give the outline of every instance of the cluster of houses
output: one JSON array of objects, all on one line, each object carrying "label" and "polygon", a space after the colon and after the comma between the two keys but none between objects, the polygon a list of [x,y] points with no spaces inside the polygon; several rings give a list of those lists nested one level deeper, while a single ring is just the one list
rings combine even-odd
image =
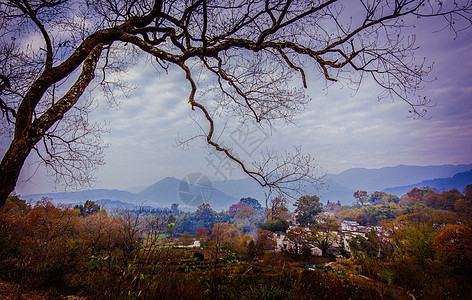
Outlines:
[{"label": "cluster of houses", "polygon": [[[381,227],[377,226],[361,226],[357,221],[352,221],[344,220],[341,224],[340,230],[329,232],[336,237],[328,251],[330,253],[340,257],[341,255],[338,249],[344,243],[344,248],[349,252],[349,246],[348,244],[350,239],[359,235],[365,237],[373,228],[377,231],[381,231]],[[293,247],[290,242],[286,237],[285,233],[277,233],[274,238],[276,239],[277,246],[275,251],[280,251],[289,249]],[[322,256],[322,250],[317,247],[311,247],[312,255],[317,256]],[[292,226],[287,230],[293,229],[299,226]],[[306,230],[310,230],[308,227]]]}]

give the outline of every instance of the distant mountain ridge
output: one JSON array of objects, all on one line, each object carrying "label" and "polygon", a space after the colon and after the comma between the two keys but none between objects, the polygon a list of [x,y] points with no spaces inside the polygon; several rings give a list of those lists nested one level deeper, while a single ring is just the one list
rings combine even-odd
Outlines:
[{"label": "distant mountain ridge", "polygon": [[[375,169],[354,168],[334,175],[328,175],[324,178],[325,184],[318,189],[309,186],[301,193],[320,196],[322,203],[339,201],[344,204],[350,204],[354,202],[353,193],[357,190],[365,190],[371,193],[375,191],[383,191],[396,194],[400,196],[415,187],[429,186],[441,189],[448,189],[457,188],[462,191],[465,186],[471,183],[472,164],[462,165],[420,166],[400,166]],[[182,200],[182,196],[199,195],[203,190],[197,185],[189,184],[189,190],[182,194],[180,180],[173,177],[166,177],[147,187],[136,189],[137,193],[113,189],[100,189],[72,192],[25,195],[21,198],[31,201],[37,201],[44,197],[53,198],[53,201],[67,204],[83,203],[87,200],[99,201],[120,201],[126,203],[123,205],[143,205],[157,207],[169,207],[174,203],[179,203],[181,208],[194,209],[198,203],[184,203],[188,200]],[[206,194],[198,201],[204,201],[217,210],[227,210],[229,206],[238,202],[241,197],[252,197],[258,199],[262,205],[265,205],[265,195],[263,189],[251,178],[223,181],[219,180],[210,181],[212,188],[206,190]]]},{"label": "distant mountain ridge", "polygon": [[461,165],[450,165],[428,166],[413,166],[401,165],[394,167],[385,167],[377,169],[353,168],[342,172],[336,175],[329,175],[329,178],[341,185],[356,190],[366,190],[369,192],[379,191],[387,188],[394,187],[411,185],[425,180],[429,180],[437,178],[448,178],[460,173],[465,172],[472,169],[472,164],[463,164]]},{"label": "distant mountain ridge", "polygon": [[[32,202],[36,202],[40,200],[44,197],[50,198],[54,203],[71,204],[83,203],[88,200],[104,203],[108,203],[109,206],[115,208],[120,206],[127,208],[139,206],[170,207],[173,203],[177,203],[185,209],[196,208],[200,203],[186,203],[182,201],[179,192],[179,185],[181,180],[171,177],[167,177],[146,188],[142,191],[136,194],[125,191],[113,189],[100,189],[71,192],[33,194],[22,196],[23,199]],[[210,204],[214,209],[221,210],[225,210],[231,205],[239,201],[235,198],[228,195],[216,188],[211,188],[211,192],[200,200]],[[190,185],[189,196],[198,195],[201,191],[199,186]]]},{"label": "distant mountain ridge", "polygon": [[457,189],[462,192],[468,184],[472,184],[472,170],[456,174],[452,177],[448,178],[439,178],[431,180],[426,180],[412,185],[406,186],[396,187],[384,189],[384,192],[389,193],[393,193],[398,195],[402,195],[408,192],[416,187],[420,188],[424,187],[428,187],[442,191],[445,190]]},{"label": "distant mountain ridge", "polygon": [[[185,203],[186,199],[182,198],[186,193],[190,196],[197,196],[202,193],[201,186],[195,185],[190,185],[190,190],[185,192],[181,190],[181,180],[171,177],[167,177],[153,184],[136,195],[150,204],[169,207],[174,203],[178,203],[182,206],[188,206],[195,207],[202,203]],[[216,187],[212,183],[213,187],[208,188],[208,194],[202,196],[201,201],[208,203],[215,209],[220,210],[227,209],[231,205],[238,202],[236,198],[227,194]],[[196,201],[200,201],[197,198]]]},{"label": "distant mountain ridge", "polygon": [[119,201],[131,203],[135,203],[138,199],[136,195],[129,192],[115,189],[91,189],[93,190],[88,190],[72,192],[46,193],[26,195],[22,197],[26,200],[37,201],[44,197],[51,198],[64,204],[73,204],[83,202],[87,200],[97,201],[98,200],[104,200]]}]

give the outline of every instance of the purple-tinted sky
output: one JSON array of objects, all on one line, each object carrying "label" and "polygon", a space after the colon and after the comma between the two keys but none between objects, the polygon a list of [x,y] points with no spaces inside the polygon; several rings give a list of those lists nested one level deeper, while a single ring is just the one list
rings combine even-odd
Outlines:
[{"label": "purple-tinted sky", "polygon": [[[357,93],[340,84],[333,84],[326,91],[325,81],[314,75],[310,76],[308,93],[313,99],[305,111],[295,119],[296,125],[278,126],[269,138],[262,132],[253,133],[263,142],[254,146],[241,145],[249,152],[254,151],[249,158],[255,158],[259,150],[267,148],[271,149],[290,150],[293,145],[302,145],[304,150],[316,158],[323,170],[329,173],[337,173],[352,167],[375,168],[402,164],[411,165],[428,165],[472,163],[472,29],[459,33],[458,39],[448,30],[434,32],[442,27],[432,20],[416,28],[417,43],[421,47],[417,52],[417,58],[426,57],[428,63],[434,63],[434,70],[420,95],[427,95],[437,105],[429,110],[428,119],[414,119],[409,117],[409,106],[402,101],[376,100],[380,89],[370,81],[365,81]],[[180,71],[171,69],[169,74],[162,73],[158,77],[154,69],[142,63],[125,75],[137,86],[127,99],[120,99],[121,105],[119,109],[102,105],[90,115],[93,120],[108,122],[110,132],[104,135],[104,140],[111,145],[105,152],[106,164],[99,169],[97,187],[125,189],[129,187],[148,185],[166,176],[182,177],[191,172],[201,172],[213,177],[236,179],[242,176],[240,172],[222,166],[217,170],[210,163],[216,164],[215,159],[199,141],[188,149],[176,146],[177,137],[185,138],[199,133],[198,128],[192,118],[199,115],[190,110],[187,100],[189,88],[184,76]],[[53,185],[46,183],[42,171],[25,183],[34,167],[25,166],[16,191],[21,194],[53,191]],[[236,151],[238,142],[245,142],[232,135]]]}]

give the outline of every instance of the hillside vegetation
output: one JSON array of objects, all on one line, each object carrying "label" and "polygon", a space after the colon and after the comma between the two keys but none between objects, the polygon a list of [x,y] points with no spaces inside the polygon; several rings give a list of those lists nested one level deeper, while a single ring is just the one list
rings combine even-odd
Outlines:
[{"label": "hillside vegetation", "polygon": [[[412,299],[457,299],[470,297],[472,266],[472,184],[462,192],[455,190],[438,192],[428,188],[414,189],[401,197],[381,192],[371,194],[361,191],[354,193],[358,203],[349,207],[334,202],[323,206],[317,196],[303,196],[295,203],[295,212],[288,211],[285,198],[274,198],[266,209],[254,198],[244,198],[219,214],[207,204],[201,204],[195,212],[180,212],[177,204],[168,209],[147,209],[106,211],[92,201],[73,207],[57,207],[45,199],[32,206],[15,196],[10,196],[6,204],[0,211],[0,293],[5,297],[36,295],[39,299],[69,295],[91,299],[310,299]],[[354,233],[341,229],[341,221],[352,221],[364,229],[364,233]]]}]

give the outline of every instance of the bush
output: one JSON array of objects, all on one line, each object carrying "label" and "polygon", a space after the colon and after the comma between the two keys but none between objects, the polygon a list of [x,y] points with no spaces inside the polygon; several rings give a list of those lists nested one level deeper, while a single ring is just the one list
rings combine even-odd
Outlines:
[{"label": "bush", "polygon": [[287,221],[279,218],[274,220],[270,219],[266,220],[265,222],[259,225],[260,228],[266,230],[274,232],[286,232],[290,225],[291,224]]}]

